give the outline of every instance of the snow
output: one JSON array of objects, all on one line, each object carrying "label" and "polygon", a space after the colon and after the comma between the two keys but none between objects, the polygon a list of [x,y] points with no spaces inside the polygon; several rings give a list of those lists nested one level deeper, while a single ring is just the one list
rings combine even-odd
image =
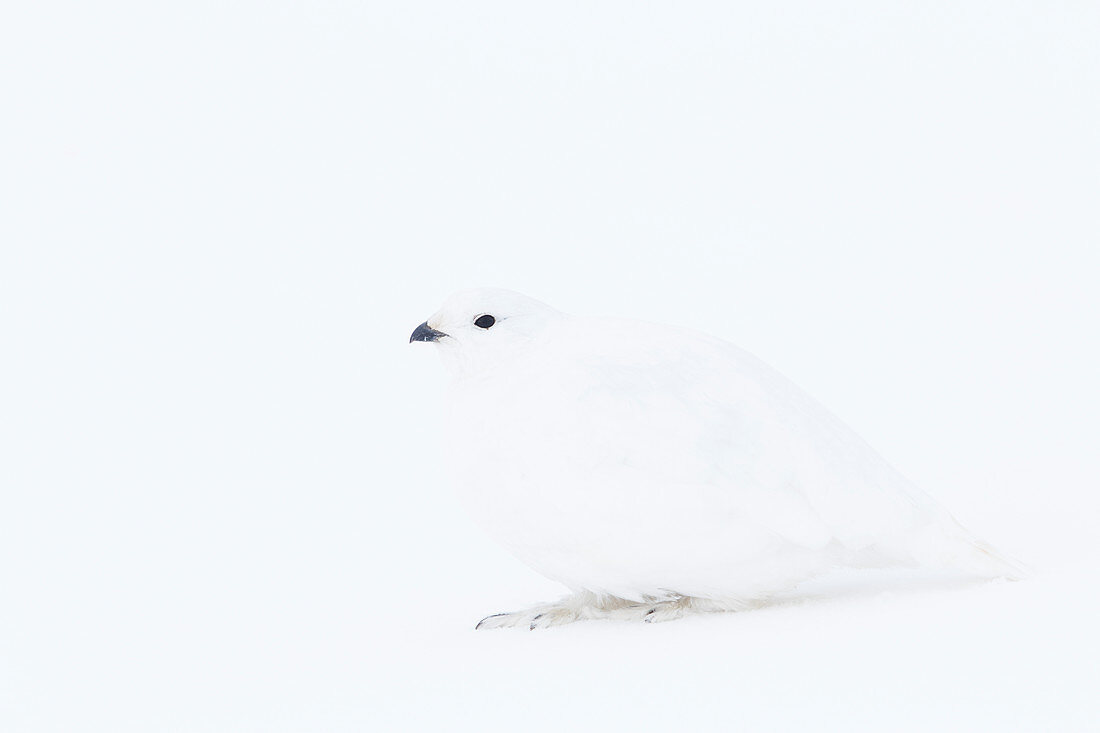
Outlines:
[{"label": "snow", "polygon": [[[1076,731],[1096,728],[1100,392],[1098,257],[1096,7],[963,3],[736,8],[696,2],[649,9],[614,2],[539,8],[483,3],[20,4],[0,10],[0,82],[5,100],[0,175],[0,731],[270,731],[639,729]],[[1024,583],[965,584],[953,579],[848,575],[804,588],[773,608],[652,625],[587,622],[541,632],[473,632],[481,616],[555,598],[562,591],[513,560],[467,522],[443,478],[440,405],[447,377],[430,352],[407,345],[408,334],[453,290],[482,284],[515,288],[567,310],[699,327],[759,355],[821,401],[978,535],[1037,569]]]}]

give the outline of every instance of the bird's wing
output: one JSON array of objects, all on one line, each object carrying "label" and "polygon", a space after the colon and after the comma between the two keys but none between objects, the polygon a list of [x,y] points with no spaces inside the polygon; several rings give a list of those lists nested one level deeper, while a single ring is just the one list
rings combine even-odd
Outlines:
[{"label": "bird's wing", "polygon": [[653,487],[674,485],[703,504],[712,515],[737,517],[739,527],[750,523],[801,547],[820,549],[835,542],[854,552],[927,523],[938,511],[933,501],[905,480],[848,427],[773,369],[729,343],[690,331],[641,323],[592,321],[576,328],[577,352],[590,355],[582,363],[578,403],[584,419],[601,447],[604,460],[632,467],[638,480],[648,479]]}]

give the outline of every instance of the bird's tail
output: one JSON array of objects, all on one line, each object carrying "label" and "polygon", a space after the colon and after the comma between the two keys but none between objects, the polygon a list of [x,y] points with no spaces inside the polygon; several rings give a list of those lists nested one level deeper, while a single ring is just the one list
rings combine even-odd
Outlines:
[{"label": "bird's tail", "polygon": [[870,548],[859,557],[858,565],[866,567],[885,567],[893,565],[948,569],[987,578],[1002,578],[1010,580],[1022,580],[1031,574],[1030,569],[1021,562],[1001,552],[986,542],[978,538],[949,517],[945,517],[943,521],[935,522],[913,533]]},{"label": "bird's tail", "polygon": [[1003,553],[984,541],[968,534],[961,539],[966,545],[956,558],[956,567],[984,576],[996,578],[1003,578],[1014,581],[1023,579],[1030,575],[1030,571],[1022,562]]},{"label": "bird's tail", "polygon": [[923,564],[952,568],[970,574],[991,578],[1002,578],[1010,580],[1021,580],[1030,575],[1030,570],[1021,562],[1007,555],[973,534],[951,519],[941,531],[924,535],[913,548],[915,558]]}]

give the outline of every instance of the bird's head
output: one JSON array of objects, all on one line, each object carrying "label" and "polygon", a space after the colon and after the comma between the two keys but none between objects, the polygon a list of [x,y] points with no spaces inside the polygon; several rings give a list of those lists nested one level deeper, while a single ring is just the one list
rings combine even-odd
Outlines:
[{"label": "bird's head", "polygon": [[457,377],[493,367],[520,354],[562,314],[541,302],[509,290],[489,288],[460,291],[450,296],[439,310],[413,331],[409,341],[436,343],[445,364]]}]

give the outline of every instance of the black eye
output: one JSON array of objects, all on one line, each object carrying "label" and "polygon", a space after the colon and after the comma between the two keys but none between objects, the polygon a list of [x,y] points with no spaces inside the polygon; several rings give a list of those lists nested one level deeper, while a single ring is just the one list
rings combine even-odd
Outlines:
[{"label": "black eye", "polygon": [[495,324],[496,320],[492,315],[487,314],[479,316],[475,320],[473,324],[482,329],[487,329],[491,327]]}]

